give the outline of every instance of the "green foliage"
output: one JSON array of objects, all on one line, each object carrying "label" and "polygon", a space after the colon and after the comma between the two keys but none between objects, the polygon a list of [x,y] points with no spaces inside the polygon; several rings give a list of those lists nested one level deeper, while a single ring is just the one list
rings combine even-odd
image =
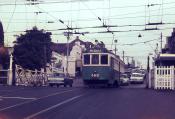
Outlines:
[{"label": "green foliage", "polygon": [[3,47],[4,43],[4,33],[2,23],[0,21],[0,45],[2,45]]},{"label": "green foliage", "polygon": [[0,46],[0,65],[1,65],[3,69],[8,69],[9,68],[9,64],[10,60],[8,49],[2,46]]},{"label": "green foliage", "polygon": [[13,54],[14,58],[14,62],[19,65],[26,69],[35,70],[35,69],[39,70],[45,66],[47,64],[45,63],[50,63],[51,57],[51,51],[50,47],[51,43],[51,36],[50,38],[51,33],[50,32],[46,32],[43,30],[38,30],[37,27],[33,27],[33,29],[31,30],[26,31],[26,34],[21,34],[21,35],[17,37],[16,41],[16,45],[14,46],[14,50]]}]

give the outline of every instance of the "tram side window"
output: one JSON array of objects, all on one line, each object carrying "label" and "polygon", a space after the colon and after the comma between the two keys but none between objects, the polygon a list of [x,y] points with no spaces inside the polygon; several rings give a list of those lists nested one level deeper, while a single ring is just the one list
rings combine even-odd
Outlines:
[{"label": "tram side window", "polygon": [[92,64],[99,64],[99,55],[94,54],[93,56],[92,54]]},{"label": "tram side window", "polygon": [[111,61],[110,64],[113,69],[114,67],[114,58],[111,57]]},{"label": "tram side window", "polygon": [[84,55],[84,64],[90,64],[90,55]]},{"label": "tram side window", "polygon": [[101,64],[108,64],[108,55],[101,55]]}]

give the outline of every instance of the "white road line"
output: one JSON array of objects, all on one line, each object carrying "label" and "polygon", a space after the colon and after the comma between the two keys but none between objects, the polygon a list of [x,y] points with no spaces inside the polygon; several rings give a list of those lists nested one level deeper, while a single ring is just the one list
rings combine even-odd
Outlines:
[{"label": "white road line", "polygon": [[54,93],[50,95],[44,96],[40,98],[38,98],[34,100],[27,101],[20,103],[7,107],[0,109],[0,111],[2,111],[13,108],[19,106],[33,102],[38,100],[46,98],[52,96],[62,94],[68,92],[75,91],[73,90],[69,90],[65,91]]},{"label": "white road line", "polygon": [[83,96],[85,95],[83,94],[81,95],[80,95],[70,98],[55,105],[40,111],[31,115],[24,118],[25,119],[29,119],[34,118],[34,117],[46,112],[53,109],[58,107],[62,105],[77,99],[78,98],[82,97]]},{"label": "white road line", "polygon": [[1,99],[19,99],[30,100],[34,100],[38,98],[32,98],[20,97],[6,97],[0,96]]}]

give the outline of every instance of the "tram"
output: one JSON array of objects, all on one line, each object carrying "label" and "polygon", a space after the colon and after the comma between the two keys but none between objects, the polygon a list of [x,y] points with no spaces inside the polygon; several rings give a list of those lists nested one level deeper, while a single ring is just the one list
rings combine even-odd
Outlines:
[{"label": "tram", "polygon": [[82,54],[82,64],[83,62],[82,71],[82,75],[84,84],[89,86],[101,84],[104,85],[118,87],[120,84],[120,74],[125,72],[125,65],[118,55],[116,55],[110,51],[105,48],[92,48],[87,50]]}]

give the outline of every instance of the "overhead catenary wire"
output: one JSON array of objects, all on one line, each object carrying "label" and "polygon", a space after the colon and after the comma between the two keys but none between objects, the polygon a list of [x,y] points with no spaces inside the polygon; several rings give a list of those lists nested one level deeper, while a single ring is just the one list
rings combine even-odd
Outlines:
[{"label": "overhead catenary wire", "polygon": [[17,0],[15,0],[15,5],[12,13],[7,25],[7,27],[5,31],[7,32],[10,24],[12,20],[15,13]]}]

